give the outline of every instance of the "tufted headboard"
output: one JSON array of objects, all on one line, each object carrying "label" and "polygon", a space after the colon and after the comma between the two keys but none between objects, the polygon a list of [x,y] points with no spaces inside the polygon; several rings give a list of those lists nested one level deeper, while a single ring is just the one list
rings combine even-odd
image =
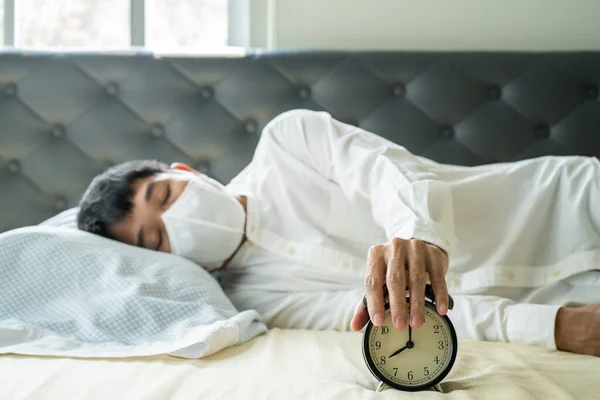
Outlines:
[{"label": "tufted headboard", "polygon": [[127,160],[145,158],[185,162],[226,183],[249,162],[263,126],[278,113],[295,108],[326,110],[337,118],[372,131],[408,148],[414,153],[447,163],[473,165],[516,160],[551,154],[600,155],[600,52],[584,53],[434,53],[258,52],[239,57],[157,57],[149,53],[93,54],[0,52],[0,231],[42,221],[64,209],[75,206],[90,180],[108,166]]}]

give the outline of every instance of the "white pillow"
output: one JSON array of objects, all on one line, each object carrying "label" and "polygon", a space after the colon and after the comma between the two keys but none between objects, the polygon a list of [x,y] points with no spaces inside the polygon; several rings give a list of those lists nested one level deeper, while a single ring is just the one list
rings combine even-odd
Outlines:
[{"label": "white pillow", "polygon": [[123,357],[168,354],[189,358],[206,356],[229,346],[242,343],[266,331],[256,311],[238,312],[209,273],[192,262],[176,256],[138,248],[73,229],[37,226],[18,229],[0,234],[0,353],[12,353],[34,355],[85,357]]},{"label": "white pillow", "polygon": [[77,229],[77,219],[79,208],[78,207],[74,208],[68,209],[46,220],[39,224],[43,226],[64,227],[67,228]]}]

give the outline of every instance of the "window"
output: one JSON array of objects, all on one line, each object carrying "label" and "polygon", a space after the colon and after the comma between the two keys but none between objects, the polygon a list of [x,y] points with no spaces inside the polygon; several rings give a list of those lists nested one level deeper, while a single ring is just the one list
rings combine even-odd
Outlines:
[{"label": "window", "polygon": [[19,47],[79,47],[102,48],[124,48],[129,46],[129,4],[125,0],[19,0],[18,5],[17,20]]},{"label": "window", "polygon": [[224,0],[146,0],[146,45],[151,48],[178,47],[222,47],[228,45],[228,2]]},{"label": "window", "polygon": [[[0,44],[13,45],[20,48],[75,48],[98,49],[125,49],[132,45],[164,50],[188,48],[221,48],[235,42],[243,42],[243,34],[234,29],[234,38],[230,37],[230,9],[238,22],[243,7],[235,6],[250,0],[0,0]],[[9,24],[5,24],[4,17],[6,13]],[[233,23],[232,28],[241,24]]]}]

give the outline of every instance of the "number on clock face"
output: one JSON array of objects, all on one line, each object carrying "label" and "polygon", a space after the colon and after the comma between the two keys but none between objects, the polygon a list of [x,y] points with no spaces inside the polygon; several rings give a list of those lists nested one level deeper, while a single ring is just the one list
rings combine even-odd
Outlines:
[{"label": "number on clock face", "polygon": [[452,358],[453,344],[450,329],[444,319],[427,305],[425,306],[424,323],[421,328],[411,330],[411,346],[407,345],[409,341],[409,328],[398,330],[394,328],[391,320],[390,309],[386,310],[385,324],[380,327],[372,327],[369,337],[369,352],[375,368],[383,375],[393,382],[403,386],[418,386],[425,385],[436,378],[445,371]]}]

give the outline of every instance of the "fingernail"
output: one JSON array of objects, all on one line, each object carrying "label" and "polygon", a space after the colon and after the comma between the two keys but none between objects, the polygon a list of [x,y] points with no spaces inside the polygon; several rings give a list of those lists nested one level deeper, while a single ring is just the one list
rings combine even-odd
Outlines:
[{"label": "fingernail", "polygon": [[421,318],[417,315],[413,315],[411,320],[412,320],[411,324],[413,328],[414,327],[418,326],[420,324]]},{"label": "fingernail", "polygon": [[438,312],[442,315],[444,315],[446,314],[448,310],[446,305],[445,304],[441,304],[440,306],[439,304],[439,308]]},{"label": "fingernail", "polygon": [[395,327],[398,329],[404,329],[406,326],[406,318],[400,317],[396,317],[395,320]]},{"label": "fingernail", "polygon": [[373,321],[376,326],[380,326],[383,325],[384,321],[382,316],[380,314],[376,314],[374,317],[374,321]]}]

